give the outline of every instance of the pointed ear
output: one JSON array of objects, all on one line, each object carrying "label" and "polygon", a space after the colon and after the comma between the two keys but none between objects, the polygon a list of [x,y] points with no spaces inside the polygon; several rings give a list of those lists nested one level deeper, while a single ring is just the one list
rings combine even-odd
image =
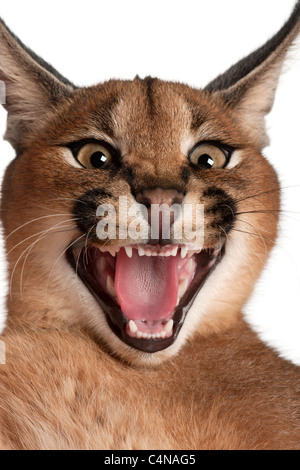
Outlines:
[{"label": "pointed ear", "polygon": [[265,115],[269,113],[272,107],[279,78],[287,53],[300,31],[300,1],[298,0],[293,12],[288,20],[277,34],[261,47],[247,57],[243,59],[233,66],[226,72],[215,79],[205,88],[206,91],[219,94],[231,108],[235,109],[238,117],[242,125],[246,130],[255,140],[260,149],[261,149],[269,143],[265,127]]},{"label": "pointed ear", "polygon": [[19,154],[20,153],[33,133],[40,127],[57,108],[58,104],[70,96],[75,87],[69,81],[64,78],[52,67],[27,48],[21,42],[7,27],[0,18],[0,71],[1,99],[0,103],[3,104],[8,113],[5,139],[9,141]]}]

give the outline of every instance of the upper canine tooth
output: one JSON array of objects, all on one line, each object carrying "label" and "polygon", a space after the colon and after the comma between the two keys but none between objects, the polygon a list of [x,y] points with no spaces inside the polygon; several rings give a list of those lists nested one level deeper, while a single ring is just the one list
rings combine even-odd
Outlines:
[{"label": "upper canine tooth", "polygon": [[138,246],[138,255],[140,256],[144,256],[145,255],[145,251],[144,248],[143,248],[140,246]]},{"label": "upper canine tooth", "polygon": [[119,247],[114,248],[110,247],[103,247],[99,249],[104,252],[109,252],[111,256],[115,257],[117,252],[119,252]]},{"label": "upper canine tooth", "polygon": [[132,258],[133,250],[133,248],[129,246],[125,246],[124,248],[125,248],[126,253],[129,258]]},{"label": "upper canine tooth", "polygon": [[131,333],[136,333],[138,331],[138,327],[137,326],[133,320],[130,320],[128,324],[129,329]]},{"label": "upper canine tooth", "polygon": [[185,258],[188,252],[188,247],[184,246],[185,247],[181,247],[181,257],[182,259]]}]

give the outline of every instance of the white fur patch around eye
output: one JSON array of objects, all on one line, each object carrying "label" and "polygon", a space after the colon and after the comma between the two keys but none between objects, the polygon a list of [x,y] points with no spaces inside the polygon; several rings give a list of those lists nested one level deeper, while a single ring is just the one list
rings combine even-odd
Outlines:
[{"label": "white fur patch around eye", "polygon": [[243,153],[242,150],[234,150],[230,158],[230,160],[227,166],[226,165],[226,169],[231,169],[238,165],[242,160]]},{"label": "white fur patch around eye", "polygon": [[74,167],[83,169],[83,168],[75,158],[71,150],[67,148],[66,148],[62,150],[63,154],[63,155],[65,162]]},{"label": "white fur patch around eye", "polygon": [[182,136],[181,143],[181,153],[186,156],[188,156],[189,153],[195,144],[195,138],[187,132]]}]

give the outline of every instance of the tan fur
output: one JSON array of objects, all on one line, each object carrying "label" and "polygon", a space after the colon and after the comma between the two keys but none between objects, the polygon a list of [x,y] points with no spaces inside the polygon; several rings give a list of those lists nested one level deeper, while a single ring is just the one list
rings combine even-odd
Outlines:
[{"label": "tan fur", "polygon": [[[258,72],[249,76],[249,88],[237,102],[228,101],[228,93],[210,93],[179,84],[154,80],[112,81],[90,88],[74,89],[53,77],[55,100],[42,92],[43,82],[36,71],[41,69],[16,43],[1,23],[0,76],[7,79],[8,138],[19,154],[6,171],[2,192],[2,215],[9,269],[8,324],[1,339],[5,342],[7,363],[0,366],[0,448],[8,449],[300,449],[300,369],[281,359],[258,339],[242,319],[241,312],[276,241],[280,194],[277,174],[260,152],[265,139],[264,116],[270,109],[278,77],[274,71],[280,70],[287,50],[299,30],[298,25]],[[87,243],[95,242],[91,233],[82,233],[73,217],[74,204],[86,191],[101,187],[113,196],[103,200],[117,206],[118,195],[126,195],[131,203],[135,201],[132,189],[176,188],[186,195],[183,203],[204,204],[206,210],[204,248],[214,246],[224,235],[224,229],[217,224],[222,204],[209,191],[213,186],[224,192],[235,202],[237,215],[234,228],[226,233],[226,255],[204,284],[191,307],[177,340],[167,349],[152,354],[139,351],[123,343],[111,330],[100,306],[66,260],[65,250],[80,237]],[[119,149],[122,155],[122,169],[110,173],[79,168],[66,144],[88,137],[106,140]],[[188,167],[187,152],[200,140],[221,141],[237,149],[238,154],[227,169],[197,173]],[[38,119],[27,106],[33,91],[44,111],[43,121],[27,126]],[[31,84],[27,97],[16,107],[20,94],[20,79],[24,74]],[[256,111],[247,122],[241,109],[255,106]],[[42,71],[42,78],[51,82],[51,72]],[[188,183],[184,183],[183,170],[189,171]],[[261,79],[267,88],[265,104]]]},{"label": "tan fur", "polygon": [[13,449],[222,449],[299,449],[299,385],[290,381],[292,376],[299,377],[298,368],[278,358],[275,354],[262,344],[240,319],[233,330],[205,337],[196,335],[192,343],[187,344],[176,358],[157,368],[136,369],[121,362],[100,348],[92,339],[77,328],[71,329],[58,324],[46,327],[15,321],[4,337],[8,348],[7,365],[1,370],[1,423],[4,446]]}]

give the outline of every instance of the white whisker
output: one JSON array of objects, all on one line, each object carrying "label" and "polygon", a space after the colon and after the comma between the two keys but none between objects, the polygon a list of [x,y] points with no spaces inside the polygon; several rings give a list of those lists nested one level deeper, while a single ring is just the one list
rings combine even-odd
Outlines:
[{"label": "white whisker", "polygon": [[[40,221],[40,220],[52,217],[63,216],[64,216],[67,214],[61,213],[57,213],[55,214],[50,214],[33,219],[29,221],[28,221],[15,229],[5,237],[5,241],[6,240],[12,235],[19,230],[25,226],[26,226],[34,222]],[[67,215],[70,215],[69,212]],[[76,220],[75,218],[74,220]]]}]

